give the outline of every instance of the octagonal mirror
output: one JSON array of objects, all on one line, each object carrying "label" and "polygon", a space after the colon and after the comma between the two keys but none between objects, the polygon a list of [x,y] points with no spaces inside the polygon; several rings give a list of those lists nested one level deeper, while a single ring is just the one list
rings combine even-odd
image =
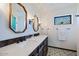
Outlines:
[{"label": "octagonal mirror", "polygon": [[24,6],[20,3],[10,3],[9,6],[10,9],[8,10],[10,11],[9,14],[9,26],[12,31],[16,33],[23,33],[27,28],[27,12]]},{"label": "octagonal mirror", "polygon": [[33,21],[33,29],[36,33],[39,29],[39,20],[37,16],[35,14]]}]

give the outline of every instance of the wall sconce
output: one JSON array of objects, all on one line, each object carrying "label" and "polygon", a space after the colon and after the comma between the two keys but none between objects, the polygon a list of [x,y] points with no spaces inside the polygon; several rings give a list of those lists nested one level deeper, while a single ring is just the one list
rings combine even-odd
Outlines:
[{"label": "wall sconce", "polygon": [[29,19],[29,24],[32,24],[33,19]]}]

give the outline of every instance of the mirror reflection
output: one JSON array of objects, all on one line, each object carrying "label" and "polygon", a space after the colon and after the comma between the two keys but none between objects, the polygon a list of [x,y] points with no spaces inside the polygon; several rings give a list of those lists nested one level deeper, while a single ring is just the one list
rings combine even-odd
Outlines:
[{"label": "mirror reflection", "polygon": [[16,33],[20,33],[24,32],[27,28],[27,12],[24,6],[20,3],[14,3],[12,4],[13,3],[9,4],[10,8],[9,21],[9,25],[10,29]]}]

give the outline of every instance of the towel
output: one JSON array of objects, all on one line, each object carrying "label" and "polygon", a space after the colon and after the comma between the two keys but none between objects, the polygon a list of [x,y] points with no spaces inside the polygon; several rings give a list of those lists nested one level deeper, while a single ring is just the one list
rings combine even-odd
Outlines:
[{"label": "towel", "polygon": [[67,30],[64,28],[65,29],[59,28],[57,33],[58,35],[58,40],[66,40],[67,38]]}]

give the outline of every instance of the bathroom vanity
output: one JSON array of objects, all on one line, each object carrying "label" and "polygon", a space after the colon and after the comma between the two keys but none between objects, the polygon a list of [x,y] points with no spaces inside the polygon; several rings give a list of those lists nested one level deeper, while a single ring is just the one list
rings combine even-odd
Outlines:
[{"label": "bathroom vanity", "polygon": [[[48,47],[48,37],[46,37],[46,38],[39,42],[39,44],[37,46],[29,56],[46,56],[47,55]],[[40,40],[40,39],[39,38],[39,40]]]},{"label": "bathroom vanity", "polygon": [[[25,40],[21,42],[19,42],[17,43],[18,42],[5,46],[0,48],[0,56],[45,56],[47,54],[48,48],[48,37],[45,35],[37,35],[39,36],[34,36],[30,38],[28,38]],[[25,37],[24,36],[24,38],[25,38]],[[17,37],[17,39],[18,39],[18,38]],[[17,40],[16,39],[16,41],[17,41]]]}]

